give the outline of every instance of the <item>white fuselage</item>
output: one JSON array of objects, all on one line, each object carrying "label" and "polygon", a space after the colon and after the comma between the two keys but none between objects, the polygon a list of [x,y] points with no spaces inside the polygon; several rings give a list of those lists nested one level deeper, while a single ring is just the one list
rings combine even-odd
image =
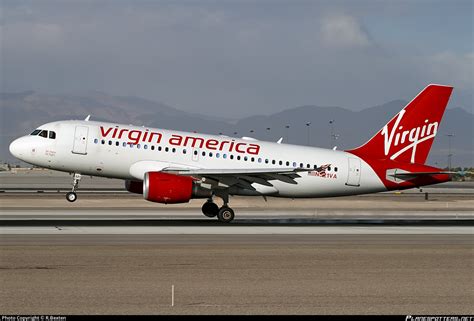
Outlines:
[{"label": "white fuselage", "polygon": [[[39,129],[54,131],[56,135],[54,139],[31,135],[18,138],[10,147],[12,154],[26,162],[39,166],[60,171],[128,180],[143,180],[143,171],[170,168],[206,169],[282,169],[326,167],[325,170],[299,172],[294,184],[277,180],[272,181],[273,187],[252,183],[260,195],[270,195],[284,197],[322,197],[361,194],[385,191],[385,186],[370,166],[362,159],[350,153],[334,150],[253,140],[175,131],[91,121],[59,121],[41,125]],[[237,192],[233,194],[247,194]]]}]

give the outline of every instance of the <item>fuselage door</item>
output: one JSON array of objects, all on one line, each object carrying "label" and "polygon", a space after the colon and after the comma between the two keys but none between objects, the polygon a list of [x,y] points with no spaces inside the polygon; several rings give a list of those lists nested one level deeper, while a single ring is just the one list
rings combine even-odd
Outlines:
[{"label": "fuselage door", "polygon": [[348,158],[348,175],[346,185],[353,186],[360,186],[361,166],[361,164],[360,159],[354,158]]},{"label": "fuselage door", "polygon": [[74,137],[72,153],[79,154],[83,154],[83,155],[87,154],[87,150],[88,132],[89,128],[86,126],[76,126],[75,129],[75,133]]}]

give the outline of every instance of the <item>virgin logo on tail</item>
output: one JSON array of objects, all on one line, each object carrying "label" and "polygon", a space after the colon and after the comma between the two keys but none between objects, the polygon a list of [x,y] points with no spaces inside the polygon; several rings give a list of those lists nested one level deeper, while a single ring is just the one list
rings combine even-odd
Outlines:
[{"label": "virgin logo on tail", "polygon": [[387,160],[395,160],[399,162],[425,164],[434,139],[436,135],[453,88],[449,86],[437,85],[432,84],[428,86],[423,90],[368,141],[360,147],[347,151],[366,160],[370,159]]},{"label": "virgin logo on tail", "polygon": [[[415,163],[417,145],[430,139],[435,137],[437,132],[439,123],[434,121],[430,123],[428,119],[425,118],[424,125],[403,130],[405,128],[399,124],[407,110],[402,110],[398,115],[391,129],[388,128],[388,124],[384,126],[381,131],[381,135],[384,136],[384,150],[385,156],[388,156],[392,147],[402,146],[404,147],[400,149],[389,158],[394,161],[399,156],[405,152],[411,150],[411,162]],[[406,142],[409,144],[405,146]]]}]

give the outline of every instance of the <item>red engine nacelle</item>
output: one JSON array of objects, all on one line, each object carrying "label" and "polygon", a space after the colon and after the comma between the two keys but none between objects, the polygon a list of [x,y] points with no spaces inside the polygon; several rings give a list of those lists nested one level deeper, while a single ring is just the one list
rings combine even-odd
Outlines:
[{"label": "red engine nacelle", "polygon": [[149,172],[145,174],[143,185],[143,194],[145,199],[149,201],[168,204],[183,203],[189,202],[190,198],[207,198],[211,196],[211,190],[206,190],[195,184],[195,180],[191,177],[164,173],[160,172]]},{"label": "red engine nacelle", "polygon": [[143,183],[142,181],[138,181],[126,180],[125,183],[125,187],[128,192],[139,194],[143,194]]}]

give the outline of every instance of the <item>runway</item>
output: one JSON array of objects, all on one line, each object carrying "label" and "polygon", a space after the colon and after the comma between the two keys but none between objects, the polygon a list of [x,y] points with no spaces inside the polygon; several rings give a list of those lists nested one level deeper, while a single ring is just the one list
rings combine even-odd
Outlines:
[{"label": "runway", "polygon": [[75,204],[67,203],[59,193],[16,194],[2,193],[0,197],[0,311],[7,314],[318,314],[472,314],[474,269],[473,200],[465,195],[437,195],[425,200],[424,195],[390,194],[332,199],[299,200],[232,198],[236,219],[230,224],[223,224],[201,214],[202,199],[178,206],[168,206],[149,203],[134,195],[83,193]]},{"label": "runway", "polygon": [[283,210],[242,210],[238,212],[238,218],[230,224],[223,224],[214,219],[205,217],[194,209],[182,209],[151,211],[147,209],[129,210],[103,209],[63,209],[36,210],[10,209],[3,210],[0,216],[0,234],[194,234],[198,235],[253,234],[474,234],[474,222],[472,213],[464,211],[439,211],[435,213],[423,211],[395,211],[381,215],[375,211],[358,211],[344,210],[316,212],[307,209]]},{"label": "runway", "polygon": [[[472,235],[2,235],[0,251],[2,259],[0,265],[0,310],[7,314],[225,314],[472,314],[473,247]],[[171,290],[174,285],[174,298]]]}]

